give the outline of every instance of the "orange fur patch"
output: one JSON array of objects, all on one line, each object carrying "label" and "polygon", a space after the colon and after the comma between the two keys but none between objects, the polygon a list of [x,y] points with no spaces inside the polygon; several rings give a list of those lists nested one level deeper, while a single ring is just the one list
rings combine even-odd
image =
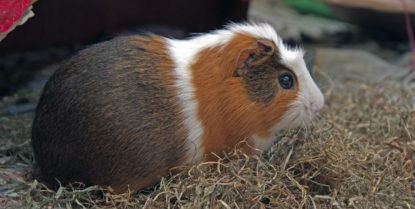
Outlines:
[{"label": "orange fur patch", "polygon": [[193,78],[192,82],[195,89],[195,96],[198,102],[198,117],[204,128],[204,134],[202,137],[202,145],[204,149],[204,160],[211,160],[216,159],[212,153],[221,155],[224,148],[232,148],[241,141],[246,140],[250,143],[250,137],[255,134],[264,138],[271,136],[270,130],[272,126],[276,124],[281,117],[288,109],[289,104],[296,99],[298,88],[296,84],[296,89],[288,91],[278,90],[275,99],[266,104],[257,103],[250,98],[244,85],[243,78],[234,76],[240,53],[245,49],[256,47],[257,38],[243,34],[237,34],[227,45],[206,49],[200,52],[195,62],[191,67]]}]

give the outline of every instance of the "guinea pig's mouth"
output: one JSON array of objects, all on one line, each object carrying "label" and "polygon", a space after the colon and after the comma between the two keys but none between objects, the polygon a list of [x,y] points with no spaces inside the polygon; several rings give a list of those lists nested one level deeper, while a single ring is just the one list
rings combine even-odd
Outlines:
[{"label": "guinea pig's mouth", "polygon": [[318,111],[316,110],[312,110],[311,105],[308,105],[303,103],[297,102],[299,103],[294,103],[292,106],[292,110],[293,110],[291,114],[292,116],[291,120],[292,120],[288,128],[293,128],[300,127],[304,128],[312,126],[315,121],[317,117]]},{"label": "guinea pig's mouth", "polygon": [[315,98],[311,98],[310,96],[306,96],[302,94],[300,94],[297,101],[292,104],[296,108],[293,108],[297,110],[298,117],[298,121],[299,120],[297,125],[300,127],[308,127],[314,124],[316,120],[317,118],[318,120],[319,111],[323,108],[324,104],[324,98],[322,94],[320,98],[319,97]]},{"label": "guinea pig's mouth", "polygon": [[300,99],[295,101],[289,106],[288,111],[284,114],[279,122],[272,128],[275,133],[279,131],[284,129],[303,128],[307,128],[313,125],[318,117],[318,113],[322,105],[317,107],[312,103],[305,99]]},{"label": "guinea pig's mouth", "polygon": [[317,112],[311,110],[307,105],[303,105],[303,110],[301,114],[302,114],[301,119],[302,117],[300,126],[303,127],[308,127],[308,126],[312,125],[316,118],[317,114]]}]

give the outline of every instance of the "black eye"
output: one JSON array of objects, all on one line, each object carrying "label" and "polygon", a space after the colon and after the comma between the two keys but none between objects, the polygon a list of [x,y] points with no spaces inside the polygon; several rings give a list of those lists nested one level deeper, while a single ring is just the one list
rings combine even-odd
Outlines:
[{"label": "black eye", "polygon": [[284,73],[279,76],[279,80],[280,86],[284,89],[291,89],[293,87],[294,81],[292,75],[288,73]]}]

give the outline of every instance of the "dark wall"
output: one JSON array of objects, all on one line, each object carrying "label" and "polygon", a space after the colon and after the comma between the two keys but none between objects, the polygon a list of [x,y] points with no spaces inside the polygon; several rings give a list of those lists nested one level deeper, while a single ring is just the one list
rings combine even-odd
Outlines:
[{"label": "dark wall", "polygon": [[39,0],[34,6],[35,16],[22,26],[18,27],[5,38],[0,44],[0,50],[32,47],[75,42],[87,42],[95,38],[104,33],[110,34],[118,31],[126,27],[141,25],[160,25],[180,27],[187,31],[194,32],[200,32],[209,30],[216,27],[219,27],[228,21],[241,21],[246,19],[248,5],[248,1],[242,0]]},{"label": "dark wall", "polygon": [[175,37],[182,37],[188,32],[202,32],[217,28],[230,21],[236,22],[246,20],[248,5],[247,0],[39,0],[34,5],[35,16],[27,21],[24,25],[18,27],[13,31],[0,43],[0,97],[12,94],[32,79],[37,71],[52,63],[57,63],[66,58],[87,44],[109,38],[120,33],[140,32],[149,31]]}]

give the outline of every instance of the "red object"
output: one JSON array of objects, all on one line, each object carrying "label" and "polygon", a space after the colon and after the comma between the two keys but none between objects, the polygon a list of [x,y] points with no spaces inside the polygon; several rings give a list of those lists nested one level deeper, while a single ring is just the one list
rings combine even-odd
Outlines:
[{"label": "red object", "polygon": [[16,21],[21,17],[22,13],[27,6],[29,6],[31,0],[0,0],[0,32],[4,32],[8,31],[15,21]]}]

